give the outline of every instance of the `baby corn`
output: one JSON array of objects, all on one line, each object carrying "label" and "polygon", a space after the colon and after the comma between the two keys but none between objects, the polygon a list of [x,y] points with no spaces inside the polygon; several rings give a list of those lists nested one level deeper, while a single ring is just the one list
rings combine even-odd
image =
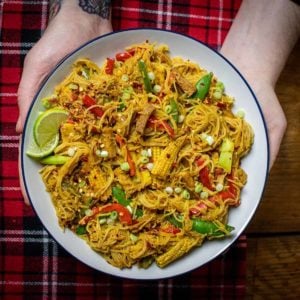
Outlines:
[{"label": "baby corn", "polygon": [[170,143],[161,153],[157,161],[154,161],[154,166],[151,172],[154,175],[160,177],[164,177],[169,173],[170,169],[176,158],[178,154],[178,153],[182,146],[185,140],[185,136],[182,136],[175,141]]}]

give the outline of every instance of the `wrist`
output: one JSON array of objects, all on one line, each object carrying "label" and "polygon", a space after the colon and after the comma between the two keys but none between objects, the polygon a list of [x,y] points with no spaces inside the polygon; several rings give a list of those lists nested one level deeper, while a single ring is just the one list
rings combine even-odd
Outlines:
[{"label": "wrist", "polygon": [[[74,23],[80,24],[81,27],[89,26],[91,28],[100,35],[107,33],[112,31],[111,18],[111,10],[110,1],[98,1],[99,5],[95,5],[94,1],[68,0],[52,0],[49,4],[49,22],[50,24],[54,21]],[[92,2],[94,4],[89,4]]]},{"label": "wrist", "polygon": [[258,56],[251,53],[251,48],[245,44],[238,47],[239,51],[236,51],[234,47],[228,47],[227,48],[225,44],[221,49],[221,54],[225,56],[238,70],[244,77],[250,85],[255,89],[264,86],[268,86],[274,89],[277,78],[277,73],[273,68],[274,65],[265,61],[267,60],[262,61]]}]

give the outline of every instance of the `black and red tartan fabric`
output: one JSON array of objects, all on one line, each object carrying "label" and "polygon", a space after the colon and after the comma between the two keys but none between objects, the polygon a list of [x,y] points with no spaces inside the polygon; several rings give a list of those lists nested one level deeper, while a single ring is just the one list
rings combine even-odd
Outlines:
[{"label": "black and red tartan fabric", "polygon": [[[30,207],[24,206],[19,184],[17,163],[19,138],[15,131],[15,127],[18,115],[17,102],[17,89],[21,74],[24,57],[40,37],[47,25],[48,11],[48,0],[0,0],[0,34],[1,38],[0,59],[0,115],[1,119],[0,136],[0,286],[0,299],[94,299],[121,300],[150,299],[243,299],[245,295],[246,265],[246,238],[242,235],[227,252],[204,266],[185,274],[172,278],[160,280],[133,280],[114,277],[89,268],[70,255],[48,235],[38,218]],[[177,0],[141,1],[117,0],[112,2],[112,12],[113,26],[115,30],[143,27],[166,29],[185,34],[206,43],[215,49],[219,49],[232,23],[242,0],[191,0],[183,1]]]}]

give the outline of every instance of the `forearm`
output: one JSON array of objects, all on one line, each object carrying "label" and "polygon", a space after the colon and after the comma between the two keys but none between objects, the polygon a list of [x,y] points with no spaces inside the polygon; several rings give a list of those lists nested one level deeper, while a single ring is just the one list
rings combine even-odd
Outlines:
[{"label": "forearm", "polygon": [[251,78],[259,78],[266,81],[272,86],[274,86],[291,50],[299,37],[300,29],[300,7],[291,1],[287,0],[244,0],[233,24],[222,47],[221,52],[238,67],[245,76]]},{"label": "forearm", "polygon": [[71,17],[83,21],[88,19],[90,23],[92,21],[98,26],[101,32],[105,33],[110,30],[112,30],[111,25],[111,0],[51,0],[49,2],[49,21],[50,23],[56,16],[61,14],[70,15],[70,21],[72,21]]}]

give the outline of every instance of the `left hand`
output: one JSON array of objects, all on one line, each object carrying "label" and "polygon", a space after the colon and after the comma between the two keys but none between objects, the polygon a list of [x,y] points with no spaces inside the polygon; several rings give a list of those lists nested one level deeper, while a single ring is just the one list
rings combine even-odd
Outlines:
[{"label": "left hand", "polygon": [[98,36],[111,32],[112,28],[109,20],[103,19],[96,15],[92,15],[80,10],[80,8],[73,7],[63,7],[53,19],[50,23],[42,37],[28,53],[25,58],[23,71],[18,90],[18,95],[19,117],[16,128],[17,132],[21,133],[23,129],[25,119],[31,103],[41,83],[46,76],[55,66],[55,65],[69,53],[87,41]]}]

